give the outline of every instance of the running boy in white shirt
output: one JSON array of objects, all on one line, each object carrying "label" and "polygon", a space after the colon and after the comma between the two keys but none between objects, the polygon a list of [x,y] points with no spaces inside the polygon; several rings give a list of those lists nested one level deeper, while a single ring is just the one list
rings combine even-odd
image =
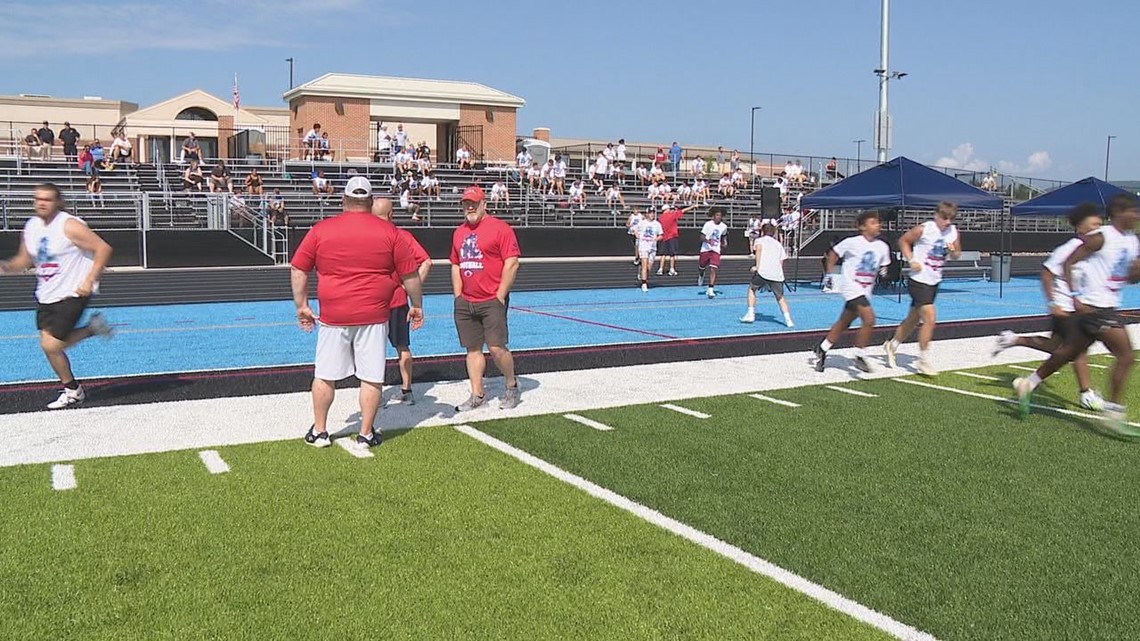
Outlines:
[{"label": "running boy in white shirt", "polygon": [[636,267],[640,265],[639,237],[640,226],[644,218],[641,208],[635,207],[627,220],[626,227],[627,233],[630,237],[634,253],[633,263]]},{"label": "running boy in white shirt", "polygon": [[648,292],[648,278],[651,267],[656,257],[656,248],[663,235],[663,228],[660,222],[656,220],[656,212],[649,208],[637,228],[637,245],[640,262],[640,271],[641,291]]},{"label": "running boy in white shirt", "polygon": [[910,265],[909,292],[912,302],[907,316],[897,328],[893,337],[884,343],[888,366],[896,368],[896,355],[900,344],[909,338],[921,321],[918,337],[920,352],[917,368],[920,373],[926,376],[935,376],[938,372],[929,361],[928,348],[933,336],[936,323],[936,309],[934,303],[942,277],[943,267],[947,257],[956,258],[961,252],[960,236],[954,222],[958,209],[956,204],[946,201],[938,203],[934,218],[914,227],[899,238],[899,246],[904,262]]},{"label": "running boy in white shirt", "polygon": [[706,296],[711,299],[715,298],[716,294],[714,289],[720,264],[721,252],[728,242],[727,225],[722,222],[724,210],[719,206],[715,206],[710,209],[711,219],[704,224],[701,230],[701,244],[698,267],[699,267],[698,286],[706,283],[706,271],[708,276]]},{"label": "running boy in white shirt", "polygon": [[767,289],[773,294],[784,316],[785,325],[790,328],[794,326],[784,294],[785,278],[783,264],[788,257],[785,249],[776,237],[777,229],[773,224],[764,224],[761,229],[761,235],[753,241],[752,248],[755,258],[755,263],[748,292],[748,311],[740,320],[744,323],[753,323],[755,319],[755,309],[758,291]]},{"label": "running boy in white shirt", "polygon": [[890,251],[886,243],[878,239],[880,231],[880,220],[878,211],[866,211],[859,215],[857,222],[860,234],[846,238],[830,249],[826,257],[826,272],[831,273],[841,258],[843,262],[841,290],[845,300],[843,311],[819,346],[814,348],[815,369],[818,373],[824,371],[827,353],[856,318],[860,319],[861,325],[857,333],[855,343],[855,366],[862,371],[869,372],[873,370],[866,358],[865,349],[870,340],[876,319],[870,300],[876,280],[890,262]]}]

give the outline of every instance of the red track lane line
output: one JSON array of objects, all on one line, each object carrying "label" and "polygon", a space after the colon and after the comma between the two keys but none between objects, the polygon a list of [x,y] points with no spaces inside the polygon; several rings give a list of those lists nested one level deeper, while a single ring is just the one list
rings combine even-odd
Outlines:
[{"label": "red track lane line", "polygon": [[593,321],[547,312],[539,311],[528,308],[518,307],[513,307],[512,309],[523,312],[564,320],[616,330],[635,333],[645,335],[671,340],[680,340],[680,337],[673,336],[654,332]]}]

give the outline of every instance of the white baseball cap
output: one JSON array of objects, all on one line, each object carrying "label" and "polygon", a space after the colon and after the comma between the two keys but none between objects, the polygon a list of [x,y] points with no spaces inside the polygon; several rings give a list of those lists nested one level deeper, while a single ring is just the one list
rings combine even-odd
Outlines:
[{"label": "white baseball cap", "polygon": [[344,193],[347,196],[357,198],[367,198],[372,196],[372,188],[371,184],[367,178],[363,176],[354,176],[347,181]]}]

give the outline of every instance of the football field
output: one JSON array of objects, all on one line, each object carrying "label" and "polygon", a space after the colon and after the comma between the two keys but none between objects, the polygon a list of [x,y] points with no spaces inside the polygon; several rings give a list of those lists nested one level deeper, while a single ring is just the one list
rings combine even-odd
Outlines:
[{"label": "football field", "polygon": [[[295,439],[0,467],[5,516],[0,526],[0,627],[10,639],[231,638],[833,639],[908,638],[973,639],[1134,639],[1140,616],[1135,488],[1140,480],[1137,444],[1108,435],[1096,417],[1074,407],[1075,386],[1067,369],[1045,383],[1035,396],[1036,410],[1024,420],[1008,400],[1010,381],[1032,363],[1003,363],[946,371],[937,377],[839,378],[801,386],[679,385],[674,400],[490,420],[476,414],[465,424],[391,432],[370,457],[338,446],[314,451]],[[101,409],[95,416],[120,418],[123,430],[162,432],[164,424],[140,422],[138,410]],[[1108,357],[1096,356],[1093,380],[1103,391]],[[788,369],[808,370],[800,355],[785,355]],[[1140,396],[1133,385],[1127,399],[1136,422]]]}]

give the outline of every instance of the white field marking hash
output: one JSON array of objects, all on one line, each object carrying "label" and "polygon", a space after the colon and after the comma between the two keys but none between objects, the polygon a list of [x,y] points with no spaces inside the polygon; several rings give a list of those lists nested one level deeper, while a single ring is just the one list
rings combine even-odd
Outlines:
[{"label": "white field marking hash", "polygon": [[52,485],[54,490],[61,491],[74,489],[78,486],[74,471],[74,465],[58,464],[52,466]]},{"label": "white field marking hash", "polygon": [[711,418],[711,415],[701,412],[683,407],[670,403],[665,403],[660,405],[660,407],[701,419],[706,419]]},{"label": "white field marking hash", "polygon": [[825,388],[855,396],[867,398],[877,398],[878,394],[869,393],[838,386],[826,385]]},{"label": "white field marking hash", "polygon": [[599,431],[613,431],[612,427],[594,420],[579,415],[577,414],[569,413],[562,416],[569,420],[592,428]]},{"label": "white field marking hash", "polygon": [[216,450],[199,451],[199,457],[211,474],[219,474],[229,472],[230,468],[226,462],[222,459]]},{"label": "white field marking hash", "polygon": [[756,399],[791,408],[798,408],[802,406],[800,404],[784,400],[774,398],[760,394],[750,394],[749,396]]}]

